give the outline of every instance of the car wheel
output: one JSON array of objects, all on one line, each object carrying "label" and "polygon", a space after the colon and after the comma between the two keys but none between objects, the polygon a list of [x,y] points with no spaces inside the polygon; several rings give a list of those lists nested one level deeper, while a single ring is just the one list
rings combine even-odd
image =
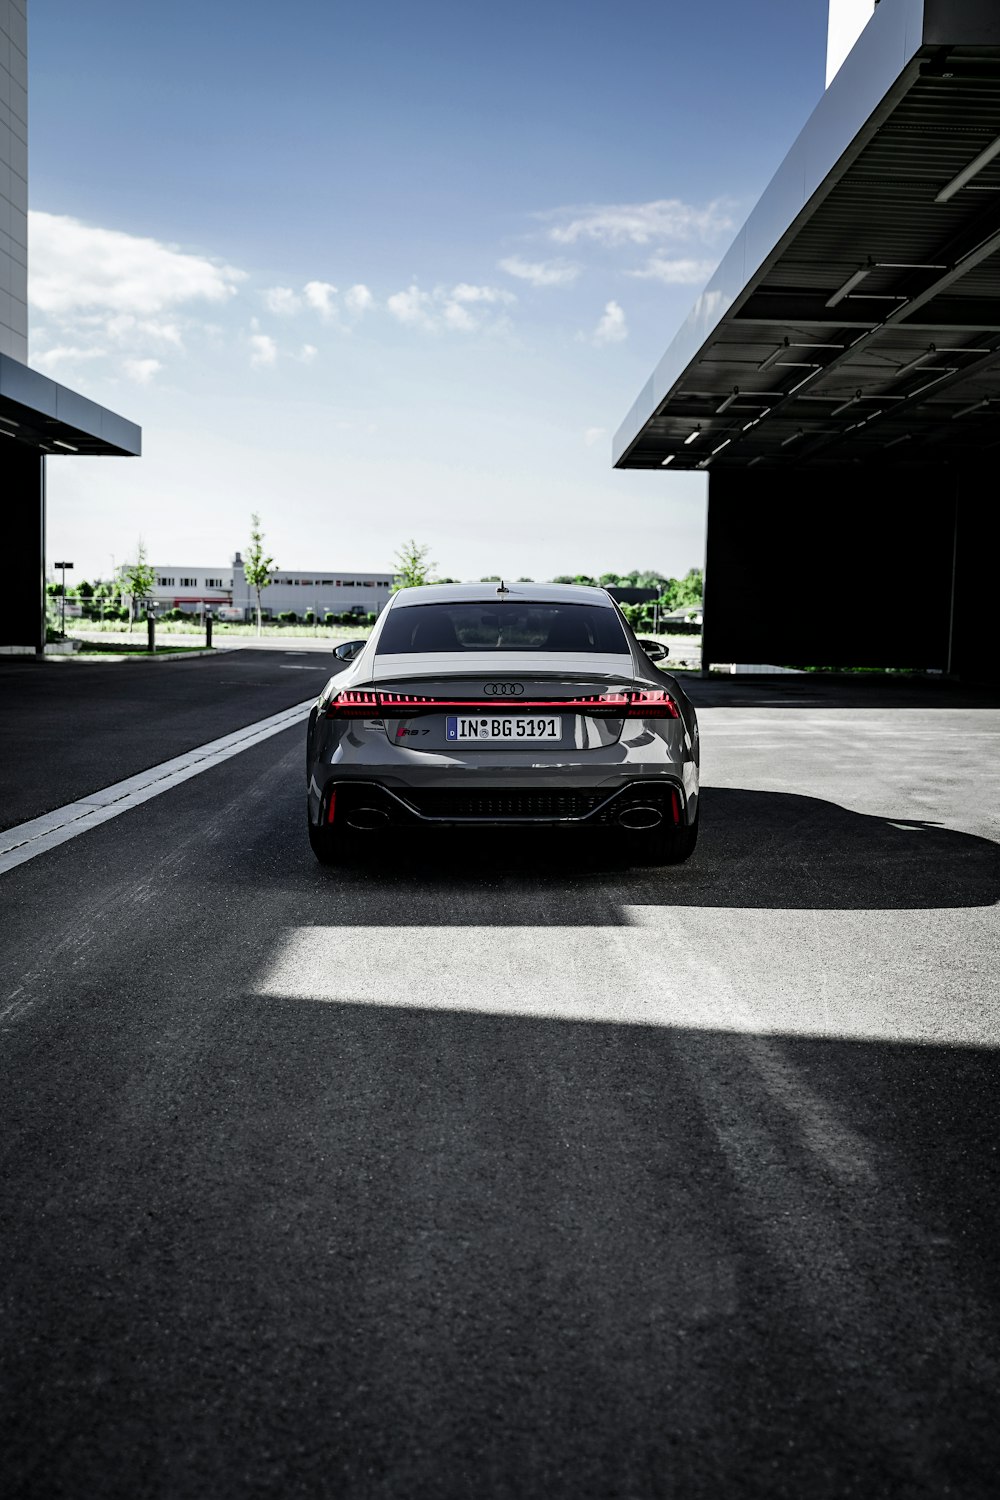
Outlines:
[{"label": "car wheel", "polygon": [[684,863],[694,853],[698,836],[698,814],[689,826],[675,827],[661,827],[635,835],[629,840],[634,862],[649,865],[668,865]]},{"label": "car wheel", "polygon": [[346,829],[339,827],[315,825],[308,818],[308,832],[309,842],[316,859],[322,864],[330,866],[341,865],[349,862],[353,853],[353,841]]}]

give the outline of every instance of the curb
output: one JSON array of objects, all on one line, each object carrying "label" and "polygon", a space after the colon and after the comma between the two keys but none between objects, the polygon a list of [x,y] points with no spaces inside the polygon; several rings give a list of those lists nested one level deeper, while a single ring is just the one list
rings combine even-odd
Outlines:
[{"label": "curb", "polygon": [[225,646],[176,653],[147,655],[136,653],[120,653],[108,652],[87,656],[82,652],[71,655],[54,656],[47,659],[65,661],[81,661],[87,664],[118,664],[131,660],[153,663],[177,662],[226,654],[239,648],[231,646]]}]

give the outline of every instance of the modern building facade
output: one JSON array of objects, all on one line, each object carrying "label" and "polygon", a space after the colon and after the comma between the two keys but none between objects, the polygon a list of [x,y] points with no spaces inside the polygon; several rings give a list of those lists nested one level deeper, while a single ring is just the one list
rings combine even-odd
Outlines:
[{"label": "modern building facade", "polygon": [[0,0],[0,483],[7,540],[5,588],[0,596],[0,651],[43,652],[45,639],[45,573],[46,551],[45,502],[46,464],[50,458],[68,459],[75,455],[139,455],[142,433],[135,425],[28,367],[28,243],[27,0]]},{"label": "modern building facade", "polygon": [[[708,476],[704,661],[929,668],[969,678],[998,677],[995,562],[1000,544],[1000,510],[994,478],[1000,446],[1000,4],[995,0],[885,0],[854,15],[863,28],[803,130],[616,434],[613,461],[621,468],[700,470]],[[782,577],[783,612],[755,609],[760,577]],[[862,569],[871,605],[863,616],[845,615],[839,604],[855,588]]]},{"label": "modern building facade", "polygon": [[[262,612],[270,619],[284,612],[295,612],[300,618],[310,611],[320,620],[326,613],[379,613],[389,599],[393,584],[393,575],[324,567],[300,570],[277,569],[268,587],[262,591]],[[228,566],[157,565],[153,598],[161,608],[180,608],[200,614],[206,608],[239,611],[242,617],[249,619],[256,609],[256,594],[246,580],[242,556],[238,551]]]}]

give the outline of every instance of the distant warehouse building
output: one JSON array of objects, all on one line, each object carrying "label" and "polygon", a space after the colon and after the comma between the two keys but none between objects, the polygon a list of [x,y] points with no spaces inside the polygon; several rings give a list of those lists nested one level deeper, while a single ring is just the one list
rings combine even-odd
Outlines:
[{"label": "distant warehouse building", "polygon": [[[261,592],[262,611],[266,618],[274,618],[283,613],[293,612],[300,618],[310,611],[320,620],[327,614],[378,614],[388,601],[394,581],[391,574],[358,573],[326,568],[300,571],[277,569],[269,586]],[[201,615],[206,609],[235,618],[250,618],[256,611],[256,593],[246,581],[242,556],[238,551],[229,566],[156,565],[152,597],[162,609],[177,608]]]}]

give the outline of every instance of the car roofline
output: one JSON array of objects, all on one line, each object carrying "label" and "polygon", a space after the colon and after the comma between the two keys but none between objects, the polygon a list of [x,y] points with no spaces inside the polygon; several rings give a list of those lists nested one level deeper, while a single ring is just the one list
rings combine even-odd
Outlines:
[{"label": "car roofline", "polygon": [[502,594],[497,583],[474,582],[466,584],[431,584],[402,589],[391,597],[390,604],[393,608],[411,607],[419,604],[474,603],[587,604],[614,607],[615,602],[607,590],[599,586],[548,584],[505,584]]}]

